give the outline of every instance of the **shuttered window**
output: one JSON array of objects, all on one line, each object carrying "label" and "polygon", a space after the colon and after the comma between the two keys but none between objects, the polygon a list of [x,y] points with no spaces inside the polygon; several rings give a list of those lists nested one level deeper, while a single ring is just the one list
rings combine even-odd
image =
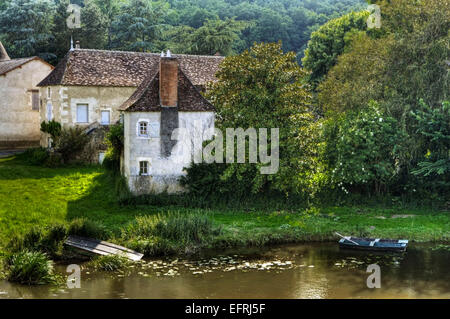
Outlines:
[{"label": "shuttered window", "polygon": [[88,105],[86,104],[77,104],[77,123],[88,123]]},{"label": "shuttered window", "polygon": [[33,90],[32,93],[32,110],[40,111],[39,110],[39,91],[37,90]]}]

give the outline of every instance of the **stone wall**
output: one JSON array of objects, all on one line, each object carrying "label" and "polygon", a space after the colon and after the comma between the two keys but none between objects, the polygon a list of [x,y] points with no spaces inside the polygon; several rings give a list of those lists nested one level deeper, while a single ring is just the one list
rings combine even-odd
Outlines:
[{"label": "stone wall", "polygon": [[37,90],[36,85],[51,72],[52,67],[38,60],[33,60],[18,68],[0,76],[0,148],[8,148],[38,146],[40,138],[40,123],[39,110],[32,110],[32,94],[30,90]]},{"label": "stone wall", "polygon": [[[170,156],[166,157],[162,154],[161,145],[161,135],[146,138],[138,136],[138,122],[147,120],[149,124],[155,123],[155,126],[161,123],[161,112],[124,112],[124,118],[125,138],[124,142],[123,173],[127,179],[131,191],[136,195],[165,192],[172,193],[178,193],[184,191],[179,182],[179,178],[185,174],[184,168],[190,165],[193,155],[183,151],[183,147],[187,144],[193,144],[192,140],[185,141],[185,144],[178,142],[172,149]],[[210,128],[214,128],[214,112],[178,112],[178,127],[187,129],[187,131],[193,134],[203,134],[195,131],[194,123],[200,124],[202,132]],[[139,168],[139,161],[145,161],[149,162],[149,175],[140,175]]]},{"label": "stone wall", "polygon": [[[118,109],[135,91],[136,87],[102,87],[80,86],[52,86],[40,88],[41,102],[40,121],[47,120],[48,114],[48,105],[51,105],[52,114],[52,118],[60,123],[65,127],[71,127],[76,126],[87,127],[92,124],[101,122],[101,111],[106,110],[110,111],[110,123],[113,124],[119,120],[120,113]],[[77,123],[76,115],[77,109],[77,104],[88,104],[88,123]],[[48,138],[47,134],[41,134],[41,146],[48,147]]]}]

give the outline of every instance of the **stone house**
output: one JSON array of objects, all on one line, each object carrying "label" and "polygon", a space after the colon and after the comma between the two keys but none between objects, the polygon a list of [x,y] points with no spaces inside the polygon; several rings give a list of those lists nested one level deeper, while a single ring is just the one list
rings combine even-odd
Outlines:
[{"label": "stone house", "polygon": [[0,41],[0,148],[13,148],[38,146],[40,139],[40,118],[39,114],[40,104],[39,89],[36,85],[53,70],[53,66],[38,57],[11,59]]},{"label": "stone house", "polygon": [[[61,123],[64,127],[79,126],[88,128],[116,123],[119,119],[120,115],[119,107],[130,98],[140,85],[147,77],[150,71],[159,65],[160,54],[86,49],[75,48],[71,49],[50,74],[37,85],[40,87],[41,103],[40,121],[56,120]],[[215,80],[215,74],[223,57],[211,56],[177,55],[181,71],[188,76],[194,86],[201,90],[207,82]],[[48,134],[41,134],[41,145],[47,148],[49,141]],[[99,153],[99,161],[103,154]]]},{"label": "stone house", "polygon": [[[212,137],[213,132],[207,129],[214,129],[214,107],[200,94],[192,79],[192,75],[182,69],[183,58],[170,57],[169,55],[159,57],[159,65],[151,67],[146,78],[134,93],[120,108],[124,115],[124,152],[122,160],[122,173],[126,177],[130,190],[135,194],[159,193],[163,192],[174,193],[183,191],[178,180],[184,173],[183,169],[190,164],[195,152],[201,152],[201,149],[189,148],[200,133],[200,146],[202,139],[208,139]],[[174,131],[183,128],[186,135],[181,136]],[[174,141],[173,137],[179,139]]]}]

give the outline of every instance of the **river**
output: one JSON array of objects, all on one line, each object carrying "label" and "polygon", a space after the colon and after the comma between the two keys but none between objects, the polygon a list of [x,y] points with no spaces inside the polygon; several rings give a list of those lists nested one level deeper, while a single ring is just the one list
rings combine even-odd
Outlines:
[{"label": "river", "polygon": [[[26,286],[0,281],[0,298],[189,298],[326,298],[450,298],[450,251],[443,249],[433,249],[436,245],[411,244],[406,253],[375,253],[340,250],[337,244],[331,243],[321,244],[287,245],[262,249],[243,249],[218,252],[208,252],[194,258],[175,258],[149,259],[137,264],[125,273],[113,273],[97,272],[83,264],[81,274],[81,288],[72,289],[47,286]],[[368,288],[366,283],[369,275],[366,268],[372,264],[380,265],[380,278],[381,288]],[[66,276],[66,265],[57,265],[55,270]]]}]

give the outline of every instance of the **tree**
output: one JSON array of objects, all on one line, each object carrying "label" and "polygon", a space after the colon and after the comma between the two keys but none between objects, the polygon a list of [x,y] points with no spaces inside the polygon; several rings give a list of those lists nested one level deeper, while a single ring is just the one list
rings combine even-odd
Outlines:
[{"label": "tree", "polygon": [[328,73],[326,78],[317,86],[319,110],[326,112],[336,112],[357,111],[367,107],[370,100],[382,101],[385,96],[385,85],[387,81],[387,61],[389,57],[389,46],[393,40],[389,38],[381,39],[372,39],[363,32],[354,35],[351,42],[348,46],[348,52],[341,55],[337,58],[337,63]]},{"label": "tree", "polygon": [[153,49],[155,40],[161,36],[164,19],[164,16],[168,9],[168,3],[162,2],[156,2],[148,0],[131,0],[121,7],[120,14],[115,18],[112,24],[113,43],[112,46],[117,49],[146,52]]},{"label": "tree", "polygon": [[98,6],[94,0],[85,0],[84,4],[85,4],[81,11],[81,22],[80,41],[83,48],[102,49],[105,47],[107,39],[107,20]]},{"label": "tree", "polygon": [[418,176],[432,178],[434,186],[448,187],[450,184],[450,101],[443,102],[441,107],[433,108],[427,105],[422,99],[418,110],[411,112],[415,122],[416,133],[422,137],[422,142],[424,151],[419,161],[418,166],[412,173]]},{"label": "tree", "polygon": [[228,19],[224,21],[220,20],[207,20],[204,25],[192,33],[189,38],[189,53],[194,54],[212,55],[219,53],[223,55],[230,55],[233,51],[233,45],[239,38],[240,32],[245,28],[247,24],[243,22],[236,21],[232,19]]},{"label": "tree", "polygon": [[281,43],[263,44],[254,44],[250,50],[245,50],[241,55],[228,57],[221,63],[221,68],[217,74],[218,81],[212,85],[206,96],[215,105],[217,114],[216,125],[223,130],[227,128],[279,128],[280,158],[280,165],[278,173],[271,175],[261,175],[259,168],[264,164],[228,164],[222,178],[229,181],[231,190],[246,192],[252,191],[256,193],[264,189],[270,189],[290,193],[310,193],[313,186],[313,175],[317,168],[316,145],[317,127],[310,110],[311,96],[308,85],[303,81],[307,73],[297,64],[295,52],[283,53]]},{"label": "tree", "polygon": [[335,117],[328,118],[324,129],[326,144],[324,156],[329,174],[331,186],[342,190],[347,193],[351,190],[366,190],[369,194],[373,193],[378,194],[387,192],[390,185],[397,181],[398,177],[400,162],[399,158],[402,152],[402,145],[404,138],[403,131],[398,129],[398,123],[395,119],[385,115],[375,101],[370,101],[366,107],[359,111],[350,111]]},{"label": "tree", "polygon": [[4,11],[0,12],[0,32],[12,57],[25,57],[37,55],[45,59],[50,60],[56,56],[50,52],[50,44],[53,39],[50,30],[54,8],[53,3],[47,0],[11,0]]},{"label": "tree", "polygon": [[100,9],[105,20],[105,24],[107,29],[107,42],[106,46],[108,50],[112,48],[112,21],[113,23],[115,17],[119,14],[120,10],[120,4],[121,0],[95,0],[95,2]]},{"label": "tree", "polygon": [[55,13],[53,19],[53,23],[51,28],[51,32],[54,39],[52,47],[52,53],[53,51],[59,60],[64,57],[70,48],[70,40],[75,30],[69,29],[67,25],[67,18],[71,15],[67,11],[70,1],[68,0],[58,0],[56,3]]},{"label": "tree", "polygon": [[366,10],[361,12],[352,12],[341,17],[330,21],[325,24],[316,31],[312,33],[311,38],[305,51],[305,56],[302,61],[305,68],[311,71],[310,82],[315,85],[322,81],[330,69],[336,64],[338,56],[342,54],[349,43],[352,35],[357,31],[366,30],[367,26],[366,22],[369,14]]}]

